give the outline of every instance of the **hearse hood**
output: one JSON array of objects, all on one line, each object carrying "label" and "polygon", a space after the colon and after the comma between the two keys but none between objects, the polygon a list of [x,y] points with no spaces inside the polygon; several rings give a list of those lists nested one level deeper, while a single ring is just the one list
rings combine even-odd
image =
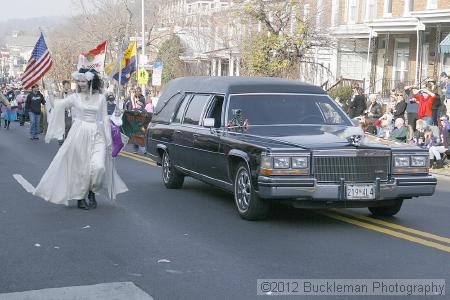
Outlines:
[{"label": "hearse hood", "polygon": [[[260,143],[273,146],[283,146],[300,147],[305,149],[347,147],[360,147],[365,148],[369,147],[389,149],[390,148],[417,148],[407,144],[388,140],[384,140],[370,135],[365,135],[359,127],[319,125],[318,126],[293,125],[289,126],[250,126],[245,129],[228,129],[228,133],[238,140],[245,140],[249,142]],[[362,140],[355,140],[354,137],[362,136]]]}]

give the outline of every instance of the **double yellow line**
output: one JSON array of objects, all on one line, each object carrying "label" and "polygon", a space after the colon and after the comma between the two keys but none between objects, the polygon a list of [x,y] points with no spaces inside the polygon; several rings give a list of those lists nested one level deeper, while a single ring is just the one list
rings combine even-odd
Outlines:
[{"label": "double yellow line", "polygon": [[450,238],[448,238],[400,225],[375,218],[365,216],[349,210],[337,209],[331,210],[322,210],[317,212],[320,214],[341,221],[358,226],[402,239],[446,252],[450,254]]},{"label": "double yellow line", "polygon": [[[393,223],[363,215],[350,210],[338,209],[333,209],[331,210],[318,210],[317,213],[331,218],[337,220],[360,227],[402,239],[446,252],[450,254],[450,238],[444,237],[430,233],[407,227]],[[125,151],[121,151],[119,155],[137,161],[153,166],[157,166],[155,161],[147,157]]]},{"label": "double yellow line", "polygon": [[133,153],[125,151],[121,151],[119,154],[120,156],[135,160],[149,165],[154,166],[156,167],[157,165],[155,161],[147,157]]}]

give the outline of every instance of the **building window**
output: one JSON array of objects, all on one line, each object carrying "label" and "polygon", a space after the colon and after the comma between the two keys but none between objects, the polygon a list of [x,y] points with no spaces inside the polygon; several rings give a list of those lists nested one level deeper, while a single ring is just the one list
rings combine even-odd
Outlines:
[{"label": "building window", "polygon": [[435,0],[428,0],[427,3],[427,9],[437,9],[437,2],[439,1]]},{"label": "building window", "polygon": [[392,14],[392,0],[384,0],[384,15],[387,16],[391,16]]},{"label": "building window", "polygon": [[348,10],[347,17],[348,15],[347,23],[350,24],[354,24],[356,23],[357,11],[357,1],[355,0],[349,0],[348,3]]},{"label": "building window", "polygon": [[339,9],[339,0],[332,0],[332,16],[331,24],[332,26],[336,26],[338,25]]},{"label": "building window", "polygon": [[373,21],[375,18],[376,20],[377,13],[376,2],[378,1],[374,0],[366,0],[366,21]]},{"label": "building window", "polygon": [[405,0],[404,11],[404,15],[409,16],[411,11],[415,10],[414,9],[414,0]]}]

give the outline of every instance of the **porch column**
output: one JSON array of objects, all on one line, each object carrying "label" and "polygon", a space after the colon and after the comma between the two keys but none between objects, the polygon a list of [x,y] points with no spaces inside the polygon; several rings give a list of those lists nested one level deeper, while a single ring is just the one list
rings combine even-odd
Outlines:
[{"label": "porch column", "polygon": [[217,74],[218,72],[217,76],[222,76],[222,60],[220,59],[218,59],[218,70]]},{"label": "porch column", "polygon": [[211,76],[216,76],[216,59],[212,59],[211,62]]},{"label": "porch column", "polygon": [[230,57],[229,62],[229,76],[234,76],[234,60],[236,60],[232,57]]},{"label": "porch column", "polygon": [[236,58],[236,65],[235,76],[240,76],[240,58],[238,58],[240,57]]}]

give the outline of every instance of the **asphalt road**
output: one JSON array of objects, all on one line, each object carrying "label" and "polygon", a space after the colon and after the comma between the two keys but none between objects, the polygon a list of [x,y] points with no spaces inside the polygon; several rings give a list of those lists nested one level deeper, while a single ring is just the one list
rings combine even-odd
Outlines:
[{"label": "asphalt road", "polygon": [[[446,279],[450,285],[450,178],[440,177],[436,195],[406,201],[400,213],[395,218],[373,219],[366,209],[327,211],[295,209],[278,205],[269,220],[256,222],[243,221],[236,213],[231,195],[191,179],[186,180],[184,188],[179,190],[166,190],[160,179],[160,170],[147,159],[128,154],[117,159],[117,169],[131,191],[119,196],[118,204],[114,205],[101,201],[96,210],[86,211],[48,203],[25,191],[12,175],[20,174],[35,187],[58,149],[57,143],[45,144],[42,136],[39,141],[29,141],[26,127],[20,127],[15,122],[9,131],[0,128],[0,300],[3,293],[19,292],[51,288],[92,285],[101,283],[132,282],[155,299],[256,299],[256,279],[270,278],[317,279],[377,278]],[[318,299],[323,297],[302,297]]]}]

